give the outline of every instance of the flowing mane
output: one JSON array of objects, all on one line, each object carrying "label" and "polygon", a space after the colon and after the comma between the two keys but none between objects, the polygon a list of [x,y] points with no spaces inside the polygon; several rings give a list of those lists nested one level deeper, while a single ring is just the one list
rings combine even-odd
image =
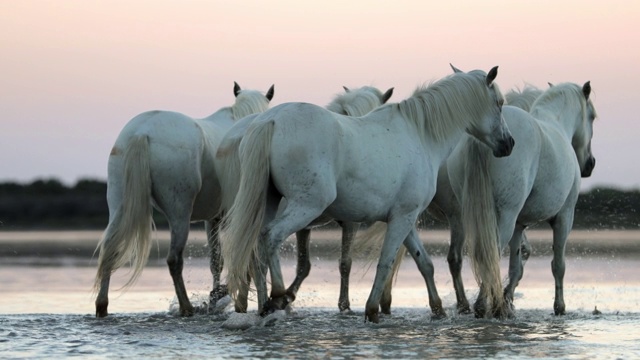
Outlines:
[{"label": "flowing mane", "polygon": [[[560,119],[564,109],[575,108],[581,108],[586,115],[596,118],[595,110],[590,101],[586,99],[582,92],[582,88],[578,85],[573,83],[561,83],[551,87],[542,93],[532,105],[530,113],[535,117],[539,119],[550,118]],[[553,114],[551,117],[545,114]],[[558,99],[562,99],[562,101],[555,101]],[[540,115],[544,112],[544,115]]]},{"label": "flowing mane", "polygon": [[265,112],[269,106],[269,100],[261,92],[254,90],[242,90],[237,96],[234,104],[229,107],[233,117],[233,120],[237,120],[252,114]]},{"label": "flowing mane", "polygon": [[[397,104],[398,109],[405,118],[414,124],[422,140],[430,138],[439,143],[449,137],[451,133],[465,128],[479,117],[474,114],[484,113],[488,105],[493,103],[485,81],[486,74],[482,71],[476,70],[467,73],[455,73],[425,87],[423,86],[416,89],[411,97]],[[492,83],[492,87],[498,97],[498,101],[503,98],[496,83]]]},{"label": "flowing mane", "polygon": [[326,109],[339,114],[351,116],[362,116],[368,113],[382,104],[381,100],[383,95],[381,91],[376,88],[368,86],[365,86],[360,88],[351,90],[347,92],[336,95],[332,101],[326,106]]},{"label": "flowing mane", "polygon": [[520,108],[528,112],[530,111],[532,105],[535,101],[544,91],[534,86],[526,83],[522,90],[518,88],[509,91],[505,95],[506,104]]}]

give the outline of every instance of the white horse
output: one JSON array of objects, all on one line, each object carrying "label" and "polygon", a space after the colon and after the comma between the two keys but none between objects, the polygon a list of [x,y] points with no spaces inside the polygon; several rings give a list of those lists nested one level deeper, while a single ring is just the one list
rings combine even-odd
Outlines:
[{"label": "white horse", "polygon": [[[597,113],[589,97],[591,90],[589,81],[582,87],[568,82],[548,88],[533,104],[529,114],[515,107],[504,106],[503,114],[517,144],[508,158],[498,159],[491,156],[482,145],[470,137],[458,145],[446,162],[447,171],[441,171],[438,181],[438,195],[434,198],[441,205],[460,203],[459,207],[451,206],[447,210],[452,230],[452,246],[461,258],[463,241],[469,247],[472,266],[482,289],[474,306],[476,316],[513,316],[513,292],[522,276],[521,243],[526,227],[541,222],[548,222],[553,230],[553,253],[552,270],[555,280],[555,294],[554,311],[556,315],[564,314],[563,281],[565,269],[564,253],[566,241],[573,224],[574,210],[579,193],[581,177],[589,177],[596,163],[591,151],[592,125]],[[500,278],[499,252],[509,242],[510,248],[509,282],[503,292]]]},{"label": "white horse", "polygon": [[[450,186],[445,163],[441,168],[438,175],[438,183],[436,193],[426,211],[421,214],[421,218],[428,214],[439,220],[450,224],[450,245],[447,259],[457,300],[457,312],[463,314],[472,313],[463,285],[461,274],[463,258],[463,249],[464,241],[460,219],[460,208]],[[531,85],[527,84],[522,90],[518,89],[508,91],[505,95],[505,105],[515,106],[527,111],[543,91]],[[390,314],[392,281],[388,281],[385,287],[381,301],[381,312]],[[382,236],[375,236],[381,230],[377,228],[382,224],[375,224],[362,238],[377,243],[376,248],[381,247]],[[531,252],[531,247],[523,232],[521,251],[523,263],[527,260]],[[395,275],[401,262],[405,258],[406,249],[402,247],[397,257],[397,261],[394,265],[392,279]],[[454,72],[459,70],[454,68]]]},{"label": "white horse", "polygon": [[[239,144],[256,115],[243,119],[234,126],[223,139],[220,145],[217,156],[218,161],[221,165],[219,172],[223,191],[223,208],[230,208],[235,198],[240,177],[239,170],[239,156],[238,152]],[[378,89],[370,86],[366,86],[354,89],[344,88],[345,92],[336,96],[326,107],[329,111],[348,116],[361,116],[386,103],[393,93],[393,87],[383,93]],[[309,227],[296,232],[298,255],[298,262],[295,280],[286,292],[287,296],[282,299],[289,302],[293,301],[302,282],[308,276],[311,266],[309,259],[309,253],[310,231],[312,227],[325,225],[332,219],[317,219]],[[359,227],[358,223],[338,221],[342,229],[342,254],[339,267],[341,276],[341,284],[339,302],[339,307],[341,311],[349,310],[348,284],[351,265],[350,249],[352,240]],[[236,300],[236,312],[246,312],[247,306],[248,286],[241,291]],[[282,304],[278,306],[283,308],[287,304]],[[283,201],[281,208],[287,202]]]},{"label": "white horse", "polygon": [[[494,81],[498,71],[496,66],[488,74],[478,70],[449,76],[425,88],[417,90],[413,96],[400,103],[386,105],[360,118],[345,117],[314,105],[303,103],[291,103],[280,105],[258,116],[241,142],[240,153],[242,175],[237,196],[224,224],[223,257],[227,265],[229,293],[234,297],[247,280],[247,272],[251,270],[258,292],[259,310],[266,301],[266,268],[261,260],[264,256],[269,262],[272,281],[272,298],[285,296],[277,250],[284,239],[324,215],[337,220],[354,222],[385,221],[388,225],[373,287],[366,305],[365,319],[377,323],[380,297],[394,258],[403,242],[418,265],[427,285],[430,306],[435,317],[446,316],[436,289],[431,261],[418,237],[415,225],[417,217],[428,205],[434,195],[438,168],[466,131],[487,145],[496,156],[509,156],[514,143],[500,112],[504,99]],[[282,196],[287,200],[286,208],[275,217]]]},{"label": "white horse", "polygon": [[[266,110],[274,93],[273,85],[265,95],[255,90],[243,90],[234,82],[235,105],[226,107],[203,119],[195,119],[176,112],[162,111],[145,112],[133,118],[121,131],[111,151],[108,162],[108,178],[107,199],[110,213],[108,226],[98,245],[99,253],[98,268],[93,289],[98,291],[96,302],[96,317],[108,316],[108,293],[111,274],[117,269],[129,262],[134,270],[124,288],[133,284],[144,268],[150,251],[152,226],[152,206],[166,215],[171,231],[171,245],[167,259],[182,315],[193,315],[194,309],[188,298],[182,276],[183,262],[183,252],[188,236],[191,221],[204,221],[210,249],[218,249],[216,228],[220,209],[220,187],[215,169],[215,154],[220,140],[237,119]],[[219,285],[219,277],[215,278],[219,261],[219,254],[212,253],[212,267],[214,291]]]},{"label": "white horse", "polygon": [[[443,221],[447,221],[450,225],[450,245],[448,253],[447,260],[452,278],[457,301],[457,309],[459,313],[471,313],[471,309],[465,293],[461,275],[463,256],[464,237],[462,231],[462,226],[460,216],[460,207],[450,185],[445,162],[439,173],[437,190],[434,197],[428,208],[429,213]],[[527,84],[522,90],[518,89],[508,91],[505,95],[506,105],[508,105],[520,108],[528,112],[535,101],[544,91]],[[521,256],[523,263],[527,260],[531,252],[531,247],[523,232],[522,237]],[[390,303],[390,300],[383,301],[383,303]],[[390,295],[390,289],[385,292]],[[454,71],[460,71],[455,68]]]}]

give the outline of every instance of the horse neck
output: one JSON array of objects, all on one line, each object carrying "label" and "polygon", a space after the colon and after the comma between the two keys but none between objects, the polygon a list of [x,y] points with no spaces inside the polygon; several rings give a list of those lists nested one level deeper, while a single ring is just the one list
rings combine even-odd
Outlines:
[{"label": "horse neck", "polygon": [[207,117],[200,120],[211,123],[224,123],[231,122],[235,121],[231,107],[223,107]]},{"label": "horse neck", "polygon": [[466,135],[466,129],[458,127],[450,129],[446,137],[437,138],[431,134],[418,129],[416,124],[413,120],[406,119],[396,106],[385,106],[375,110],[375,113],[393,112],[391,123],[402,123],[406,125],[410,134],[417,137],[421,144],[431,163],[437,168],[444,163],[457,145]]},{"label": "horse neck", "polygon": [[533,117],[539,120],[559,129],[566,137],[570,142],[577,130],[578,126],[575,122],[576,117],[572,110],[567,108],[567,105],[559,106],[557,105],[558,100],[557,100],[545,106],[545,105],[540,106],[536,105],[530,112]]}]

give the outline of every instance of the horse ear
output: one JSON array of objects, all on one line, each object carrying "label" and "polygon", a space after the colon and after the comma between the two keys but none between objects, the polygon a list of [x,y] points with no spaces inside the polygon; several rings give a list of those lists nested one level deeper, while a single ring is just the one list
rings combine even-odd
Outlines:
[{"label": "horse ear", "polygon": [[457,68],[453,65],[450,62],[450,66],[454,72],[455,73],[462,73],[463,71]]},{"label": "horse ear", "polygon": [[553,87],[555,85],[553,83],[549,82],[548,81],[549,88]]},{"label": "horse ear", "polygon": [[382,97],[382,104],[384,104],[389,100],[393,93],[394,89],[393,87],[392,87],[385,92]]},{"label": "horse ear", "polygon": [[271,101],[273,97],[274,93],[274,86],[272,83],[272,85],[267,92],[265,96],[269,101]]},{"label": "horse ear", "polygon": [[343,88],[347,94],[348,93],[351,91],[348,87],[344,86],[343,85]]},{"label": "horse ear", "polygon": [[241,90],[240,86],[234,81],[234,87],[233,92],[234,90],[234,96],[237,97]]},{"label": "horse ear", "polygon": [[583,86],[582,90],[586,100],[588,100],[591,92],[591,88],[590,81],[587,81]]},{"label": "horse ear", "polygon": [[497,76],[498,70],[498,66],[494,66],[489,72],[486,78],[486,82],[489,87],[493,82]]}]

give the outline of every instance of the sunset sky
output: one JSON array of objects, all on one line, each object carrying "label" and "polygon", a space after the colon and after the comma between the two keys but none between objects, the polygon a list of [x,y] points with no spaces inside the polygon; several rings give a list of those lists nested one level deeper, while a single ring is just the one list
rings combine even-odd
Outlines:
[{"label": "sunset sky", "polygon": [[244,87],[265,91],[275,83],[274,104],[300,100],[324,106],[345,86],[374,85],[384,90],[394,87],[393,103],[408,97],[416,86],[450,74],[449,62],[464,70],[499,68],[497,80],[503,91],[529,83],[544,88],[548,83],[591,81],[594,103],[598,113],[592,146],[597,162],[592,178],[583,180],[584,190],[601,184],[626,189],[640,189],[640,117],[640,1],[474,1],[380,1],[376,0],[320,1],[167,1],[163,0],[67,1],[6,0],[0,2],[0,115],[0,180],[25,182],[54,177],[70,185],[83,178],[106,180],[108,154],[119,132],[132,117],[144,111],[157,109],[178,111],[193,117],[204,117],[233,102],[233,81]]}]

